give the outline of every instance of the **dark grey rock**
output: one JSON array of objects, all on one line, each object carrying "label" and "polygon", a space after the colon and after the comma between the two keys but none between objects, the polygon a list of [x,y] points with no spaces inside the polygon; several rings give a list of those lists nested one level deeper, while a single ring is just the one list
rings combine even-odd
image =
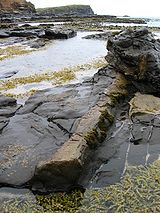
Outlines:
[{"label": "dark grey rock", "polygon": [[0,31],[0,38],[8,38],[9,36],[9,34],[3,31]]},{"label": "dark grey rock", "polygon": [[37,39],[34,41],[32,41],[27,44],[31,47],[29,48],[36,48],[37,49],[45,46],[46,42],[44,39]]},{"label": "dark grey rock", "polygon": [[155,40],[153,36],[146,28],[138,30],[132,30],[130,29],[123,32],[116,36],[109,39],[108,42],[107,49],[109,50],[108,54],[106,58],[110,65],[117,71],[123,73],[126,77],[132,81],[137,88],[143,92],[151,93],[152,92],[156,93],[160,91],[160,43],[156,40]]},{"label": "dark grey rock", "polygon": [[[38,181],[46,189],[47,182],[40,178],[40,175],[35,177],[35,170],[38,164],[51,158],[56,152],[75,132],[79,123],[79,119],[93,107],[101,97],[104,89],[112,83],[113,79],[108,76],[107,69],[106,71],[97,73],[90,81],[80,84],[63,86],[38,92],[32,96],[26,101],[25,105],[18,110],[15,115],[8,120],[2,120],[1,124],[0,145],[1,152],[0,155],[0,183],[3,184],[17,185],[19,186],[29,182],[35,186]],[[7,117],[9,108],[5,107],[1,109],[3,115],[4,111]],[[53,189],[57,188],[65,189],[60,184],[60,178],[59,181],[59,185],[54,185]],[[9,102],[5,101],[3,105],[7,106]],[[49,176],[47,172],[47,177]]]},{"label": "dark grey rock", "polygon": [[69,137],[69,135],[58,127],[56,124],[49,123],[46,118],[43,118],[35,114],[32,113],[24,115],[17,115],[11,118],[9,124],[4,128],[2,133],[0,137],[1,144],[0,165],[1,163],[0,170],[0,183],[7,183],[13,185],[21,185],[29,181],[33,177],[35,168],[38,162],[46,159],[56,151],[60,145],[62,145]]},{"label": "dark grey rock", "polygon": [[30,36],[36,37],[40,34],[38,33],[42,30],[13,30],[15,31],[10,31],[9,36],[14,37],[32,37]]},{"label": "dark grey rock", "polygon": [[57,29],[51,30],[53,29],[46,29],[45,31],[45,35],[43,37],[50,39],[68,39],[76,36],[77,34],[74,30],[68,29]]},{"label": "dark grey rock", "polygon": [[7,96],[0,95],[0,107],[11,106],[16,105],[16,101],[17,103],[16,99],[9,97],[5,97]]},{"label": "dark grey rock", "polygon": [[4,128],[8,125],[9,121],[10,120],[4,117],[0,117],[0,134],[2,132]]},{"label": "dark grey rock", "polygon": [[7,106],[4,108],[5,107],[1,108],[0,106],[0,118],[2,116],[7,118],[13,116],[16,112],[21,106],[22,105],[16,105],[14,106]]},{"label": "dark grey rock", "polygon": [[9,78],[16,74],[17,74],[18,71],[10,71],[12,72],[7,72],[1,75],[0,74],[0,79]]},{"label": "dark grey rock", "polygon": [[106,32],[104,33],[100,33],[88,35],[82,38],[85,39],[90,39],[99,40],[103,40],[107,41],[110,35],[111,37],[112,33],[110,32]]}]

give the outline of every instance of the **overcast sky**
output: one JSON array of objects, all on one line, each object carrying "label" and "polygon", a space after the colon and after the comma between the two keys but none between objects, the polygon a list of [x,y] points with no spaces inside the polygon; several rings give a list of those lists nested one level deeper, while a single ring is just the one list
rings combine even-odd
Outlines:
[{"label": "overcast sky", "polygon": [[145,17],[160,17],[160,0],[29,0],[37,7],[35,8],[44,7],[50,7],[67,5],[72,4],[90,4],[95,13],[99,14],[116,15],[125,15]]}]

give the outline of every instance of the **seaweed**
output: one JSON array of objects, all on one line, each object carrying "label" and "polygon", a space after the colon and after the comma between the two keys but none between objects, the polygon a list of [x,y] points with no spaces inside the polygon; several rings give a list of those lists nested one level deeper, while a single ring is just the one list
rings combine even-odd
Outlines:
[{"label": "seaweed", "polygon": [[139,212],[143,213],[156,212],[160,212],[160,161],[158,160],[152,164],[147,167],[143,166],[134,167],[129,169],[128,170],[123,178],[120,182],[101,189],[87,190],[85,196],[81,210],[78,212],[101,212],[105,213],[109,212],[126,213],[135,213]]}]

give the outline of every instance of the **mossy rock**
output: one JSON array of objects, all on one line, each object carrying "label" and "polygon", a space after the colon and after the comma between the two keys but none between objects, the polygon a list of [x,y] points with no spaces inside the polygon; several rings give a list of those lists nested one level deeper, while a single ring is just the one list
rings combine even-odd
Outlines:
[{"label": "mossy rock", "polygon": [[96,127],[94,128],[85,135],[84,138],[89,146],[91,148],[95,148],[99,143],[103,142],[107,135],[107,131],[109,127],[113,122],[114,121],[114,117],[108,110],[108,109],[102,111],[98,121]]}]

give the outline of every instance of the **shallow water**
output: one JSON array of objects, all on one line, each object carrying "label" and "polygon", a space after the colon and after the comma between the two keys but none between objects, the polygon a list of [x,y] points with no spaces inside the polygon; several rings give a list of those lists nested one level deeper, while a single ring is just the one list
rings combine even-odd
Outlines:
[{"label": "shallow water", "polygon": [[106,41],[98,41],[82,39],[83,36],[90,34],[89,32],[79,32],[77,36],[73,38],[66,40],[60,40],[52,41],[52,43],[42,50],[36,51],[29,54],[6,60],[0,62],[1,69],[0,74],[2,75],[7,72],[17,72],[17,74],[13,77],[26,76],[36,73],[51,71],[58,70],[62,68],[67,66],[71,66],[79,64],[83,64],[88,62],[95,58],[105,56],[107,51],[106,48]]}]

